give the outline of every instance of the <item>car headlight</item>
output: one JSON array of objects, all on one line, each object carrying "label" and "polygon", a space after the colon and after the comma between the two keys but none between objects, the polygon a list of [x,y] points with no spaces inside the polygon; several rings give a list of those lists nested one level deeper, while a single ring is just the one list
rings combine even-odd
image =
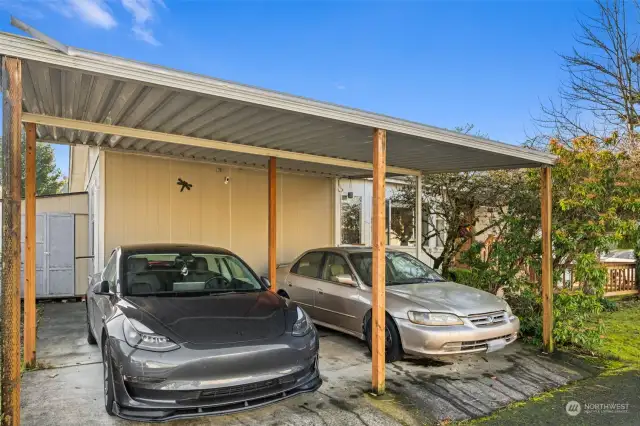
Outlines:
[{"label": "car headlight", "polygon": [[408,317],[411,322],[418,324],[430,326],[443,326],[462,325],[463,321],[457,316],[453,314],[445,313],[436,313],[422,312],[410,311],[408,313]]},{"label": "car headlight", "polygon": [[135,348],[152,351],[158,351],[163,352],[177,349],[179,346],[175,343],[166,337],[155,333],[138,321],[133,319],[124,319],[123,324],[123,328],[125,340],[129,345]]},{"label": "car headlight", "polygon": [[311,331],[312,325],[311,320],[308,316],[306,312],[299,307],[297,307],[296,310],[297,314],[297,318],[293,326],[292,335],[300,337],[305,335]]},{"label": "car headlight", "polygon": [[507,304],[506,305],[506,312],[508,316],[510,322],[511,321],[515,319],[515,316],[512,311],[511,307]]}]

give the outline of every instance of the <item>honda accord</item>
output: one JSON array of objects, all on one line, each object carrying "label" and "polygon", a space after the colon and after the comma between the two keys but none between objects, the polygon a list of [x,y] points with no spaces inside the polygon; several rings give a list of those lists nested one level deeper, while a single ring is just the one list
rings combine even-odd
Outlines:
[{"label": "honda accord", "polygon": [[[439,358],[456,354],[497,351],[516,340],[520,323],[507,303],[491,293],[445,280],[433,270],[413,256],[399,251],[386,250],[386,362],[398,361],[404,354]],[[281,266],[276,273],[278,293],[303,306],[315,323],[355,336],[366,341],[371,350],[371,301],[372,249],[365,247],[317,248],[304,253],[290,264]]]}]

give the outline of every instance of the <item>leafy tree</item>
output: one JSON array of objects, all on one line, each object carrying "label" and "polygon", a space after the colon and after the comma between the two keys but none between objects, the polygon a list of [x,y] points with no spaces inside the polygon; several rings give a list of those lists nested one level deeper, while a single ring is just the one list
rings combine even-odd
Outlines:
[{"label": "leafy tree", "polygon": [[[51,145],[46,143],[37,143],[36,148],[36,195],[46,195],[60,193],[64,186],[65,180],[60,169],[56,166],[55,159],[55,154]],[[21,166],[22,194],[25,195],[26,165],[26,139],[23,132],[21,143]],[[2,153],[0,149],[0,170],[3,164]],[[2,140],[0,136],[0,144]]]},{"label": "leafy tree", "polygon": [[[553,184],[552,223],[553,265],[556,278],[567,268],[577,265],[586,292],[600,294],[605,281],[595,256],[616,246],[621,241],[638,233],[638,219],[640,212],[640,183],[635,176],[635,170],[629,169],[629,157],[615,148],[617,135],[600,142],[593,137],[576,138],[571,142],[572,148],[556,141],[551,141],[550,150],[559,157],[552,172]],[[486,270],[485,281],[495,281],[497,276],[502,276],[501,286],[509,287],[523,270],[540,271],[541,260],[540,227],[540,177],[537,169],[513,172],[514,178],[520,182],[512,193],[504,215],[499,238],[489,249],[486,258],[482,259],[473,251],[469,252],[467,262],[480,272]]]}]

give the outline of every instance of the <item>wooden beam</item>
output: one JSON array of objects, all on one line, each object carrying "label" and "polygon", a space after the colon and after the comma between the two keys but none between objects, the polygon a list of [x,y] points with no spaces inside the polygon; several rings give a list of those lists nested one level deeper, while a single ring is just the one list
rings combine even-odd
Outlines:
[{"label": "wooden beam", "polygon": [[[112,135],[146,140],[150,140],[197,147],[214,149],[240,153],[279,158],[349,168],[365,170],[373,170],[373,164],[365,162],[329,157],[311,154],[307,154],[229,142],[206,139],[134,128],[50,116],[28,113],[23,113],[22,122],[30,122],[36,124]],[[388,167],[389,173],[417,176],[421,173],[415,170],[397,167]]]},{"label": "wooden beam", "polygon": [[3,209],[2,220],[2,304],[2,333],[1,342],[2,348],[1,397],[0,410],[2,414],[1,422],[3,426],[20,425],[20,311],[21,217],[21,147],[22,79],[22,65],[19,59],[3,56],[2,62],[3,114],[3,127],[2,150],[3,159],[2,182]]},{"label": "wooden beam", "polygon": [[386,131],[381,129],[374,129],[373,138],[373,157],[374,161],[373,178],[372,254],[372,391],[378,395],[384,394],[385,390],[385,242],[385,179],[386,157]]},{"label": "wooden beam", "polygon": [[543,313],[543,346],[545,351],[549,353],[553,352],[554,348],[553,337],[553,278],[552,255],[552,242],[551,238],[552,222],[552,189],[551,168],[545,167],[541,169],[541,200],[542,242],[542,274],[541,278]]},{"label": "wooden beam", "polygon": [[414,221],[415,219],[414,230],[414,236],[416,247],[416,256],[418,260],[422,253],[423,236],[422,235],[422,221],[423,223],[422,214],[422,176],[416,176],[416,189],[415,208]]},{"label": "wooden beam", "polygon": [[276,292],[277,290],[276,279],[276,271],[277,267],[276,260],[276,233],[277,229],[276,226],[277,220],[276,216],[277,200],[276,159],[275,157],[269,157],[268,180],[268,256],[268,277],[271,284],[271,291]]},{"label": "wooden beam", "polygon": [[23,303],[24,307],[23,354],[25,366],[34,368],[36,360],[36,248],[36,125],[32,123],[25,123],[26,135],[26,145],[25,214],[25,261],[24,284],[24,298]]}]

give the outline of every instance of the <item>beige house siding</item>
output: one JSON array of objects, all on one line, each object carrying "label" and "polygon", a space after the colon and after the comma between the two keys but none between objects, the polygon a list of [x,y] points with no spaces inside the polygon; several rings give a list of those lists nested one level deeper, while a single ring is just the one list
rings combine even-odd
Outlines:
[{"label": "beige house siding", "polygon": [[[122,244],[164,242],[200,243],[228,248],[242,257],[259,273],[267,272],[267,174],[262,171],[233,168],[195,162],[105,151],[104,187],[105,191],[105,227],[104,254],[107,258],[113,248]],[[333,241],[333,185],[331,179],[300,176],[292,174],[278,174],[278,262],[288,262],[303,251],[315,247],[331,245]],[[179,177],[193,185],[191,189],[182,191],[176,183]]]}]

